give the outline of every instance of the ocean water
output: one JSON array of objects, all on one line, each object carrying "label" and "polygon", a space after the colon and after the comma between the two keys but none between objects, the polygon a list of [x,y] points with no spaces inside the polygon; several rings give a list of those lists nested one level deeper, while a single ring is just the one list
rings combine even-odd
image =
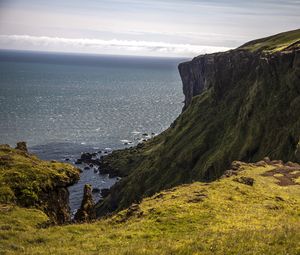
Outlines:
[{"label": "ocean water", "polygon": [[[107,148],[108,150],[122,148],[138,143],[143,133],[152,134],[157,134],[168,128],[181,111],[183,104],[182,87],[177,66],[184,59],[104,56],[6,51],[0,51],[0,143],[6,143],[14,146],[17,141],[27,141],[30,151],[45,159],[64,161],[68,157],[71,163],[75,161],[82,152],[95,152]],[[70,188],[70,204],[73,211],[80,205],[84,183],[89,183],[98,188],[108,188],[117,180],[100,175],[90,170],[82,173],[80,182]]]}]

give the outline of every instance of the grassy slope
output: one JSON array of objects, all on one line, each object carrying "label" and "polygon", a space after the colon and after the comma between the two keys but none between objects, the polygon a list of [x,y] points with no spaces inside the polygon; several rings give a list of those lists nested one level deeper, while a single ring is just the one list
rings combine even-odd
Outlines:
[{"label": "grassy slope", "polygon": [[[154,139],[145,143],[144,147],[117,151],[105,159],[113,169],[117,170],[124,178],[112,188],[112,194],[101,204],[97,206],[98,215],[102,215],[109,211],[122,209],[132,203],[163,189],[172,187],[182,183],[189,183],[195,180],[214,179],[222,174],[225,169],[233,160],[256,161],[266,156],[288,160],[296,161],[295,151],[300,135],[300,122],[299,115],[300,109],[299,66],[293,68],[283,61],[287,59],[276,53],[267,61],[258,55],[253,56],[256,62],[253,66],[248,66],[249,70],[239,70],[240,63],[245,56],[241,53],[241,59],[237,61],[232,70],[225,70],[229,65],[225,64],[220,66],[215,66],[216,72],[215,76],[216,84],[200,95],[194,97],[191,104],[178,118],[170,128]],[[291,38],[300,38],[300,30],[298,30],[262,40],[266,46],[269,42],[271,48],[278,42],[278,47]],[[228,55],[232,55],[232,66],[239,53],[239,50],[216,55],[220,60],[215,62],[226,61]],[[257,44],[252,42],[246,47],[255,46]],[[221,90],[223,96],[219,96]]]},{"label": "grassy slope", "polygon": [[[0,254],[19,254],[23,252],[27,254],[168,254],[291,254],[299,254],[300,228],[300,185],[279,186],[276,176],[261,176],[267,171],[274,169],[277,165],[257,164],[242,164],[238,176],[252,177],[255,181],[254,185],[250,186],[234,181],[235,176],[219,180],[209,184],[198,182],[164,191],[144,200],[135,211],[129,209],[109,218],[100,220],[89,224],[60,226],[43,229],[36,227],[48,219],[41,211],[7,206],[0,206]],[[300,165],[297,170],[292,172],[299,175]]]},{"label": "grassy slope", "polygon": [[49,190],[58,185],[65,185],[70,184],[79,177],[79,170],[71,165],[57,162],[43,161],[32,155],[20,150],[13,149],[6,145],[0,145],[0,203],[16,203],[23,206],[33,206],[39,203],[39,196],[40,192]]},{"label": "grassy slope", "polygon": [[287,32],[260,39],[249,42],[238,48],[252,51],[256,51],[263,50],[269,52],[274,52],[285,49],[286,48],[295,43],[300,43],[300,29],[295,30]]}]

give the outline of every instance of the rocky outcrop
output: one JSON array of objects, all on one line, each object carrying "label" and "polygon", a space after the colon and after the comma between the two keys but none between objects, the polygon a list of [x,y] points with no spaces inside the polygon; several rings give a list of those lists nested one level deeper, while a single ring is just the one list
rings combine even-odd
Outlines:
[{"label": "rocky outcrop", "polygon": [[87,184],[84,187],[84,192],[82,201],[81,206],[76,213],[74,219],[77,222],[88,222],[96,218],[94,206],[94,203],[92,195],[92,189],[91,185]]},{"label": "rocky outcrop", "polygon": [[51,222],[55,224],[62,224],[70,221],[71,219],[69,203],[69,193],[67,187],[76,183],[79,179],[79,170],[71,165],[54,161],[44,161],[39,159],[35,156],[28,153],[25,141],[17,144],[16,150],[7,145],[0,145],[0,173],[1,177],[0,194],[0,203],[11,204],[15,204],[22,207],[34,207],[43,210],[48,216]]},{"label": "rocky outcrop", "polygon": [[28,152],[27,147],[27,146],[26,142],[18,142],[16,148],[16,149],[26,152]]}]

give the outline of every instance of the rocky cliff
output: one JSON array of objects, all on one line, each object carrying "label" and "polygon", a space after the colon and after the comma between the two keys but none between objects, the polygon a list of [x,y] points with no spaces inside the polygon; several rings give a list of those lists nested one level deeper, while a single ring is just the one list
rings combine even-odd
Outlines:
[{"label": "rocky cliff", "polygon": [[239,48],[227,52],[204,55],[195,58],[191,61],[179,65],[179,69],[183,83],[183,90],[186,97],[184,111],[174,122],[169,129],[141,146],[125,150],[117,151],[103,159],[104,166],[109,170],[122,176],[122,180],[112,187],[110,195],[96,206],[98,216],[129,206],[131,203],[140,201],[143,197],[151,195],[163,189],[172,187],[182,183],[188,183],[198,180],[210,181],[220,177],[233,160],[242,160],[248,162],[257,161],[267,156],[288,161],[298,161],[297,146],[300,135],[300,49],[299,45],[300,29],[247,43]]},{"label": "rocky cliff", "polygon": [[70,221],[69,194],[67,187],[73,184],[79,180],[79,170],[68,164],[61,163],[54,161],[43,161],[32,155],[27,152],[26,145],[25,143],[18,143],[16,150],[7,145],[0,145],[0,204],[15,204],[24,207],[34,207],[43,210],[48,216],[52,223],[61,224]]}]

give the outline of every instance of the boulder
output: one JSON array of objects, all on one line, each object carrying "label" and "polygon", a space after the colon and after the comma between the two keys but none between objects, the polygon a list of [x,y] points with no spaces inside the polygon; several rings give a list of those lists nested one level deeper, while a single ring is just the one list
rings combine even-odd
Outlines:
[{"label": "boulder", "polygon": [[75,162],[75,164],[82,164],[82,160],[81,159],[77,159]]},{"label": "boulder", "polygon": [[26,142],[22,141],[23,142],[18,142],[16,148],[16,149],[26,152],[28,152],[27,147],[27,146]]},{"label": "boulder", "polygon": [[98,188],[93,188],[92,191],[92,193],[99,193],[101,190]]},{"label": "boulder", "polygon": [[91,160],[93,156],[92,154],[88,153],[84,153],[81,155],[81,159],[84,161],[85,160]]},{"label": "boulder", "polygon": [[109,189],[103,188],[105,189],[101,189],[101,195],[103,198],[107,197],[110,193],[110,189]]},{"label": "boulder", "polygon": [[254,182],[254,179],[250,177],[240,176],[242,177],[240,177],[233,179],[235,181],[249,186],[253,186]]}]

